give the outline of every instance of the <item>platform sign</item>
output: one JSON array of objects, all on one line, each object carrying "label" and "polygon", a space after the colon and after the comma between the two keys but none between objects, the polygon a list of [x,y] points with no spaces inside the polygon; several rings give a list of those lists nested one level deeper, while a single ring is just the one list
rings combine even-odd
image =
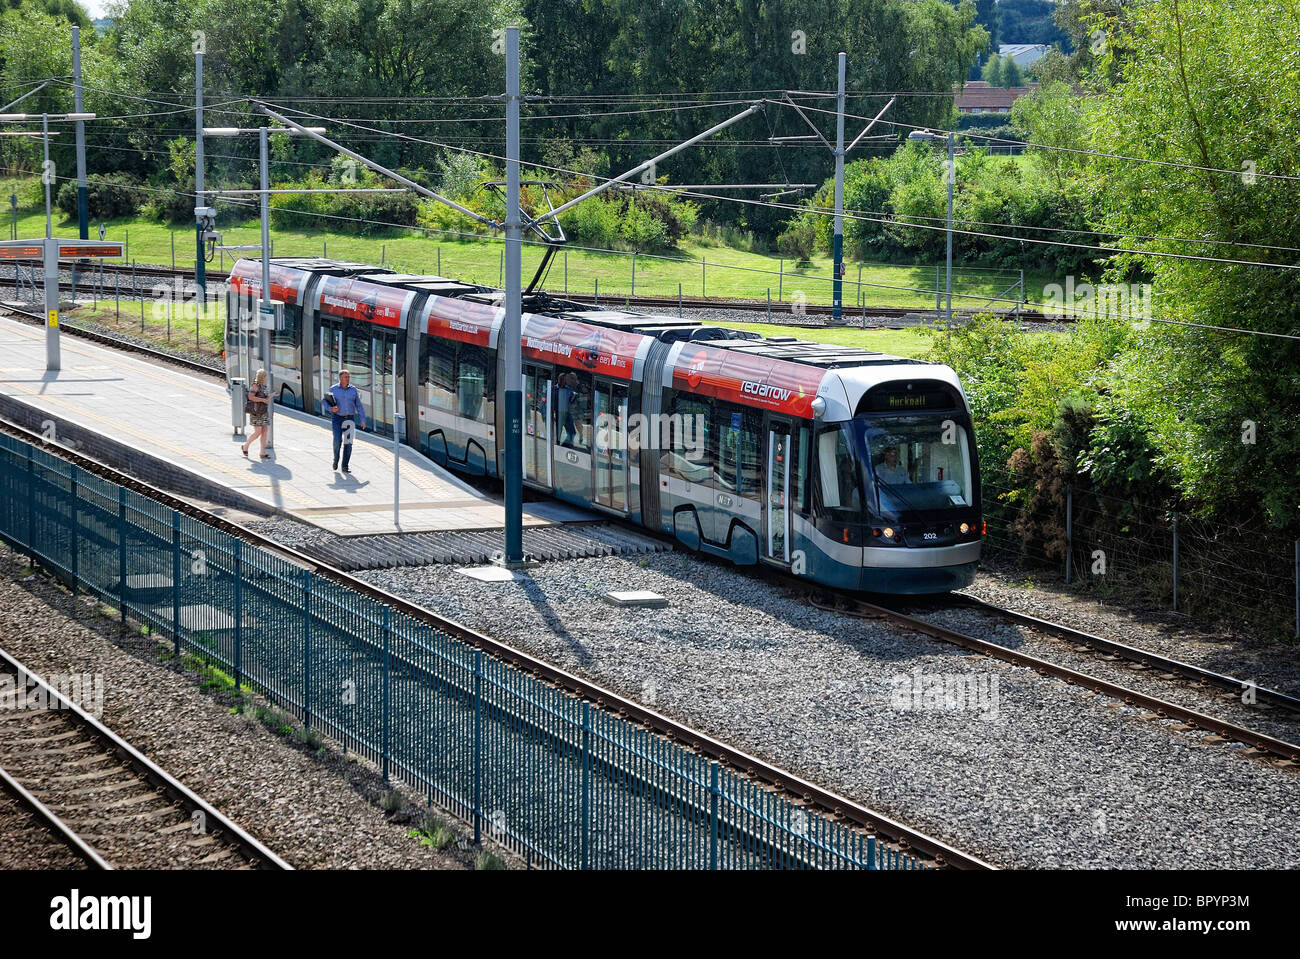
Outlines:
[{"label": "platform sign", "polygon": [[13,243],[7,242],[0,245],[0,260],[38,260],[43,259],[44,251],[43,245],[39,244],[34,245],[30,243]]},{"label": "platform sign", "polygon": [[0,242],[0,261],[39,260],[43,261],[45,307],[47,316],[46,333],[47,371],[52,372],[61,370],[61,357],[59,337],[59,261],[123,256],[124,243],[104,241],[95,244],[82,240],[47,237],[39,239],[14,240]]},{"label": "platform sign", "polygon": [[84,241],[73,241],[59,239],[58,244],[58,259],[75,259],[111,257],[115,258],[123,256],[123,242],[107,241],[96,243],[88,243]]}]

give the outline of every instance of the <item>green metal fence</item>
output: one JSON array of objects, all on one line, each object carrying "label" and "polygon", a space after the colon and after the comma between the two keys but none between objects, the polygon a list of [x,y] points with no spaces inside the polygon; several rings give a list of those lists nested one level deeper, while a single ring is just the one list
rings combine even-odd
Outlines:
[{"label": "green metal fence", "polygon": [[160,634],[173,636],[176,653],[191,652],[218,666],[325,735],[379,764],[385,777],[401,779],[474,826],[476,842],[486,833],[535,864],[565,868],[827,868],[918,869],[923,862],[877,844],[874,837],[812,812],[671,741],[535,679],[456,638],[294,563],[73,465],[23,441],[0,435],[0,537],[74,587],[94,594]]}]

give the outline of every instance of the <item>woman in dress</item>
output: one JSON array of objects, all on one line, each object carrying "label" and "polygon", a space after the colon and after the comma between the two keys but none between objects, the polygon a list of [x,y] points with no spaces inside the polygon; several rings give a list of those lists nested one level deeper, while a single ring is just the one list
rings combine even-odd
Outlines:
[{"label": "woman in dress", "polygon": [[260,459],[270,458],[265,451],[269,421],[269,391],[267,387],[267,373],[265,369],[259,369],[256,374],[253,386],[248,395],[248,401],[256,406],[255,411],[250,413],[250,424],[255,428],[241,448],[242,454],[247,458],[249,449],[254,441],[260,439]]}]

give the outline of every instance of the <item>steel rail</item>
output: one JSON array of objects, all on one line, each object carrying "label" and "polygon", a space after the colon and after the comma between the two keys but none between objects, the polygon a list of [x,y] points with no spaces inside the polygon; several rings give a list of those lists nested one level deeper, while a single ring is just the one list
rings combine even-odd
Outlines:
[{"label": "steel rail", "polygon": [[1300,697],[1295,696],[1219,673],[1188,663],[1027,614],[991,604],[970,595],[958,593],[951,596],[961,606],[997,616],[1015,623],[1055,635],[1061,639],[1082,644],[1094,650],[1099,650],[1138,664],[1239,693],[1251,691],[1257,703],[1264,703],[1300,714]]},{"label": "steel rail", "polygon": [[854,606],[864,618],[880,618],[950,644],[1063,680],[1136,706],[1140,706],[1160,716],[1203,729],[1215,735],[1240,742],[1290,763],[1300,763],[1300,746],[1102,679],[984,640],[854,597],[831,593],[836,602],[830,605],[814,599],[813,605],[831,612],[854,611]]},{"label": "steel rail", "polygon": [[9,793],[35,817],[43,822],[51,832],[79,858],[86,862],[90,868],[109,871],[113,869],[94,849],[61,819],[2,768],[0,768],[0,787]]},{"label": "steel rail", "polygon": [[355,592],[365,595],[485,652],[557,688],[570,692],[715,760],[838,818],[877,834],[900,846],[942,865],[962,869],[993,869],[982,860],[820,786],[610,691],[331,566],[322,561],[197,506],[29,430],[0,419],[3,430],[84,469],[291,561]]},{"label": "steel rail", "polygon": [[70,717],[96,741],[113,752],[143,778],[189,812],[202,811],[210,830],[220,830],[226,842],[263,869],[292,870],[290,865],[197,794],[184,785],[45,681],[42,677],[28,669],[6,650],[0,648],[0,666],[22,676],[41,690],[48,703],[55,704],[59,713]]}]

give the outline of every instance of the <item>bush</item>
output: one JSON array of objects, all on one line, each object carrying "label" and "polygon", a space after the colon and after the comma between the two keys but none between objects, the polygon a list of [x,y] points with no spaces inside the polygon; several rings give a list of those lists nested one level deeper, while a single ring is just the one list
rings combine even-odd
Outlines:
[{"label": "bush", "polygon": [[[299,194],[273,194],[270,201],[274,226],[281,228],[319,229],[323,228],[366,235],[385,232],[392,226],[418,226],[420,210],[415,197],[411,193],[335,194]],[[303,182],[282,185],[306,188],[319,188],[345,186],[361,188],[385,187],[388,182],[365,170],[356,171],[355,183],[342,181],[337,170],[328,181],[313,171]]]},{"label": "bush", "polygon": [[[134,216],[143,204],[146,195],[139,180],[128,174],[127,173],[89,174],[87,178],[87,203],[90,220],[104,220]],[[58,189],[56,206],[69,217],[75,219],[77,215],[77,185],[75,181],[67,181]]]},{"label": "bush", "polygon": [[810,263],[816,237],[815,229],[810,215],[804,214],[792,221],[785,231],[778,237],[777,246],[782,255],[794,259],[801,264]]}]

